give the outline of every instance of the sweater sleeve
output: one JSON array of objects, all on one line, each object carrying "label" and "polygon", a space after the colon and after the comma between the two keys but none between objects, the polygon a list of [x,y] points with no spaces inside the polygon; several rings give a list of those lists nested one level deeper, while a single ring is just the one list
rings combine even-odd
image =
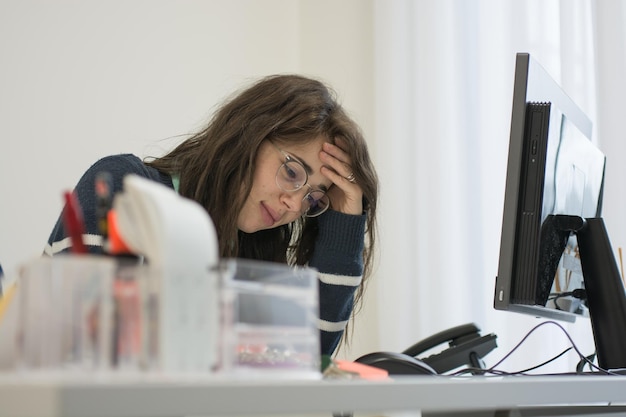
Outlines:
[{"label": "sweater sleeve", "polygon": [[[92,165],[81,177],[74,190],[81,209],[84,225],[83,242],[90,253],[103,253],[103,239],[98,228],[97,207],[97,199],[95,189],[95,180],[100,172],[107,172],[111,175],[113,183],[113,194],[121,191],[123,187],[123,177],[128,174],[134,174],[160,182],[173,188],[170,178],[147,166],[136,156],[129,154],[122,154],[104,157]],[[60,253],[69,251],[72,247],[71,240],[64,229],[61,215],[54,226],[44,250],[44,254],[51,256]]]},{"label": "sweater sleeve", "polygon": [[366,215],[354,216],[333,211],[329,211],[323,215],[319,217],[319,231],[313,255],[310,261],[309,265],[318,269],[319,273],[319,283],[320,315],[318,323],[321,339],[321,353],[331,355],[337,346],[352,312],[354,295],[361,282],[363,271],[363,256]]}]

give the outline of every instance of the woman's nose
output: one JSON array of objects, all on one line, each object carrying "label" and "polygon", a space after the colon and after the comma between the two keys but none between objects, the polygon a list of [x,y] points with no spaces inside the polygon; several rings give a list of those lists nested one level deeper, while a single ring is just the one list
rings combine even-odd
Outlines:
[{"label": "woman's nose", "polygon": [[300,214],[302,213],[303,207],[303,199],[304,193],[302,189],[297,191],[287,192],[283,192],[281,198],[281,202],[287,207],[290,212],[294,212]]}]

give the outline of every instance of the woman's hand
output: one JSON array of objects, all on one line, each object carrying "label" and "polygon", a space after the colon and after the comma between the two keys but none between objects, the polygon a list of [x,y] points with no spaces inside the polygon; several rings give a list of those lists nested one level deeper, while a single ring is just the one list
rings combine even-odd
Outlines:
[{"label": "woman's hand", "polygon": [[320,158],[324,165],[320,171],[323,175],[333,182],[334,186],[331,186],[327,193],[331,203],[331,208],[336,211],[348,214],[361,215],[363,211],[362,200],[363,195],[362,190],[356,181],[352,170],[350,156],[341,148],[345,146],[345,142],[338,138],[335,145],[325,142],[320,153]]}]

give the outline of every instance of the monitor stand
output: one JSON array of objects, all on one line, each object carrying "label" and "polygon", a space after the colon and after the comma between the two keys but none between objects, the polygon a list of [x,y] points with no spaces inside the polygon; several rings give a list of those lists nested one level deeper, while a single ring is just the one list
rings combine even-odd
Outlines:
[{"label": "monitor stand", "polygon": [[576,216],[557,215],[560,229],[564,231],[568,230],[575,234],[577,239],[583,274],[589,312],[599,366],[606,370],[626,368],[626,295],[624,287],[604,222],[602,218],[583,218]]}]

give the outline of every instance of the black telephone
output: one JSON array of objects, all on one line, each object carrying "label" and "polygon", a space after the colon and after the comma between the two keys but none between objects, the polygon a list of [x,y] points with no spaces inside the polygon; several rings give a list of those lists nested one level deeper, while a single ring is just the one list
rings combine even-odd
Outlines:
[{"label": "black telephone", "polygon": [[[375,352],[362,356],[355,361],[384,369],[391,374],[442,374],[462,366],[469,366],[477,369],[472,373],[480,373],[479,370],[483,368],[482,358],[497,347],[495,334],[480,336],[480,330],[473,322],[445,330],[431,336],[411,346],[401,353],[387,352]],[[446,342],[450,344],[448,348],[439,353],[423,358],[418,358],[417,356]]]}]

